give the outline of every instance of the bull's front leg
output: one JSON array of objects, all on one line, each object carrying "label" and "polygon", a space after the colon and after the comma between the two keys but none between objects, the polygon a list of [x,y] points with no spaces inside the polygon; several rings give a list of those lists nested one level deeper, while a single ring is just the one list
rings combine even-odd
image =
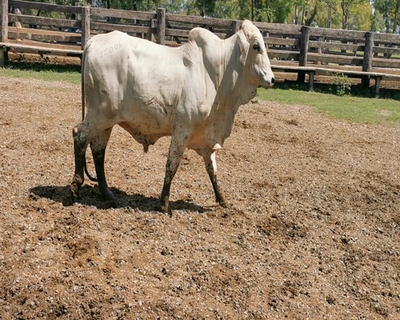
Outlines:
[{"label": "bull's front leg", "polygon": [[171,141],[171,145],[170,145],[168,157],[166,165],[166,169],[163,187],[160,200],[161,200],[161,211],[164,213],[172,214],[171,209],[169,203],[170,189],[172,180],[178,168],[183,154],[186,148],[187,144],[187,135],[182,136],[180,135],[173,135]]},{"label": "bull's front leg", "polygon": [[209,156],[205,156],[203,157],[205,164],[206,169],[211,181],[215,195],[216,202],[223,207],[227,207],[227,202],[225,198],[224,194],[217,181],[216,173],[217,169],[215,155],[216,157],[216,153],[214,152]]}]

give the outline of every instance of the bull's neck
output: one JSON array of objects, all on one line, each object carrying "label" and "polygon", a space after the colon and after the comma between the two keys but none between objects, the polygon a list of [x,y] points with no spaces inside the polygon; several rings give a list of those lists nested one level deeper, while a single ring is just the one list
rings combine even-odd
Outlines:
[{"label": "bull's neck", "polygon": [[221,43],[218,60],[220,62],[215,71],[216,73],[216,77],[214,83],[217,94],[216,101],[219,105],[221,107],[226,104],[231,109],[233,108],[235,112],[239,106],[248,102],[254,95],[257,88],[248,81],[246,66],[244,66],[240,60],[241,54],[238,42],[238,36],[236,33],[235,35],[225,40],[221,40]]},{"label": "bull's neck", "polygon": [[[234,79],[230,77],[232,72],[236,69],[241,68],[240,61],[240,51],[237,50],[237,34],[227,39],[221,41],[218,60],[219,62],[215,71],[217,76],[215,84],[218,89],[223,84],[227,85],[229,89],[232,83],[237,81],[236,74]],[[222,83],[224,82],[231,82],[231,83]],[[239,73],[241,71],[235,70]]]},{"label": "bull's neck", "polygon": [[219,47],[217,60],[219,63],[214,66],[214,76],[212,79],[216,93],[214,104],[215,111],[226,108],[228,108],[235,113],[240,105],[245,104],[253,98],[257,89],[248,79],[247,66],[244,66],[240,60],[241,53],[238,42],[238,35],[236,34],[225,40],[221,40],[221,45]]},{"label": "bull's neck", "polygon": [[236,113],[240,105],[248,103],[254,96],[257,89],[248,79],[247,70],[240,60],[241,54],[238,42],[238,37],[236,33],[234,36],[222,41],[219,60],[221,62],[215,71],[217,75],[214,83],[216,92],[216,96],[214,102],[212,115],[210,119],[213,122],[217,122],[218,129],[214,132],[216,140],[221,145],[230,134]]}]

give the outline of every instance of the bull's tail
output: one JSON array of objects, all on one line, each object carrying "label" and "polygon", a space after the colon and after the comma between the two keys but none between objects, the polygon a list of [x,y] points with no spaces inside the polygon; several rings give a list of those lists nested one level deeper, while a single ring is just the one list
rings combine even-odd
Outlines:
[{"label": "bull's tail", "polygon": [[[85,58],[87,50],[86,46],[82,55],[81,75],[81,92],[82,112],[82,121],[84,120],[85,116],[85,95],[86,97],[85,90],[84,76]],[[86,156],[86,152],[85,150],[84,159],[84,169],[85,173],[89,179],[90,180],[94,182],[98,182],[97,178],[90,175],[87,168]]]}]

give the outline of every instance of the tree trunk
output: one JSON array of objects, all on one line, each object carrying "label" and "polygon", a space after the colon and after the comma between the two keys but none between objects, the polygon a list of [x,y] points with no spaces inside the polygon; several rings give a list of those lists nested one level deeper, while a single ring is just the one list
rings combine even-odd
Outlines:
[{"label": "tree trunk", "polygon": [[317,15],[318,11],[318,7],[316,3],[315,5],[310,16],[310,18],[309,16],[306,22],[306,25],[310,26]]},{"label": "tree trunk", "polygon": [[[107,9],[110,9],[111,7],[111,0],[107,0],[106,6],[107,4]],[[109,17],[107,17],[107,22],[110,22],[111,20],[111,18]]]},{"label": "tree trunk", "polygon": [[389,10],[387,3],[385,3],[384,11],[385,11],[384,17],[385,21],[385,29],[386,33],[389,33],[390,27],[390,23],[389,14],[388,10]]},{"label": "tree trunk", "polygon": [[330,28],[331,28],[332,11],[332,10],[331,6],[329,6],[328,9],[328,23],[327,27]]},{"label": "tree trunk", "polygon": [[348,29],[348,21],[349,9],[349,5],[344,2],[346,1],[342,0],[341,2],[342,14],[342,29]]},{"label": "tree trunk", "polygon": [[393,21],[393,33],[397,33],[398,23],[398,16],[400,4],[398,1],[396,4],[395,13]]}]

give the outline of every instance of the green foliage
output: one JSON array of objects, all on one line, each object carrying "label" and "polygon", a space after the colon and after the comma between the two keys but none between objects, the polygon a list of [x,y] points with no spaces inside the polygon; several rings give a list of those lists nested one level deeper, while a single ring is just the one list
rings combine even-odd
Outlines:
[{"label": "green foliage", "polygon": [[347,76],[342,73],[334,73],[332,76],[330,83],[331,84],[330,89],[332,93],[337,95],[340,96],[348,95],[351,91],[351,81],[348,76]]},{"label": "green foliage", "polygon": [[[385,28],[384,19],[391,24],[392,30],[400,18],[399,9],[396,5],[400,0],[377,0],[373,1],[376,6],[375,15],[372,17],[372,8],[369,0],[294,0],[290,1],[284,0],[80,0],[45,0],[46,2],[64,5],[90,5],[96,7],[143,11],[153,11],[160,7],[165,7],[168,13],[182,14],[231,19],[250,19],[258,21],[277,23],[292,23],[322,27],[343,28],[358,30],[372,30],[381,31]],[[71,14],[41,11],[39,15],[57,18],[71,18]],[[37,10],[28,10],[24,9],[25,13],[37,15]],[[391,7],[386,10],[383,4],[387,1]],[[386,15],[377,12],[387,12]]]},{"label": "green foliage", "polygon": [[292,10],[293,6],[289,1],[283,0],[277,0],[275,1],[271,1],[271,4],[269,4],[268,8],[271,12],[271,22],[280,23],[284,23],[286,22],[289,15]]},{"label": "green foliage", "polygon": [[400,23],[400,0],[374,0],[373,5],[376,10],[381,13],[384,21],[385,27],[384,31],[388,33],[390,32],[397,33]]},{"label": "green foliage", "polygon": [[293,3],[293,9],[289,15],[289,21],[298,21],[298,23],[313,26],[352,29],[369,30],[371,25],[371,18],[372,12],[370,4],[368,0],[295,0]]}]

